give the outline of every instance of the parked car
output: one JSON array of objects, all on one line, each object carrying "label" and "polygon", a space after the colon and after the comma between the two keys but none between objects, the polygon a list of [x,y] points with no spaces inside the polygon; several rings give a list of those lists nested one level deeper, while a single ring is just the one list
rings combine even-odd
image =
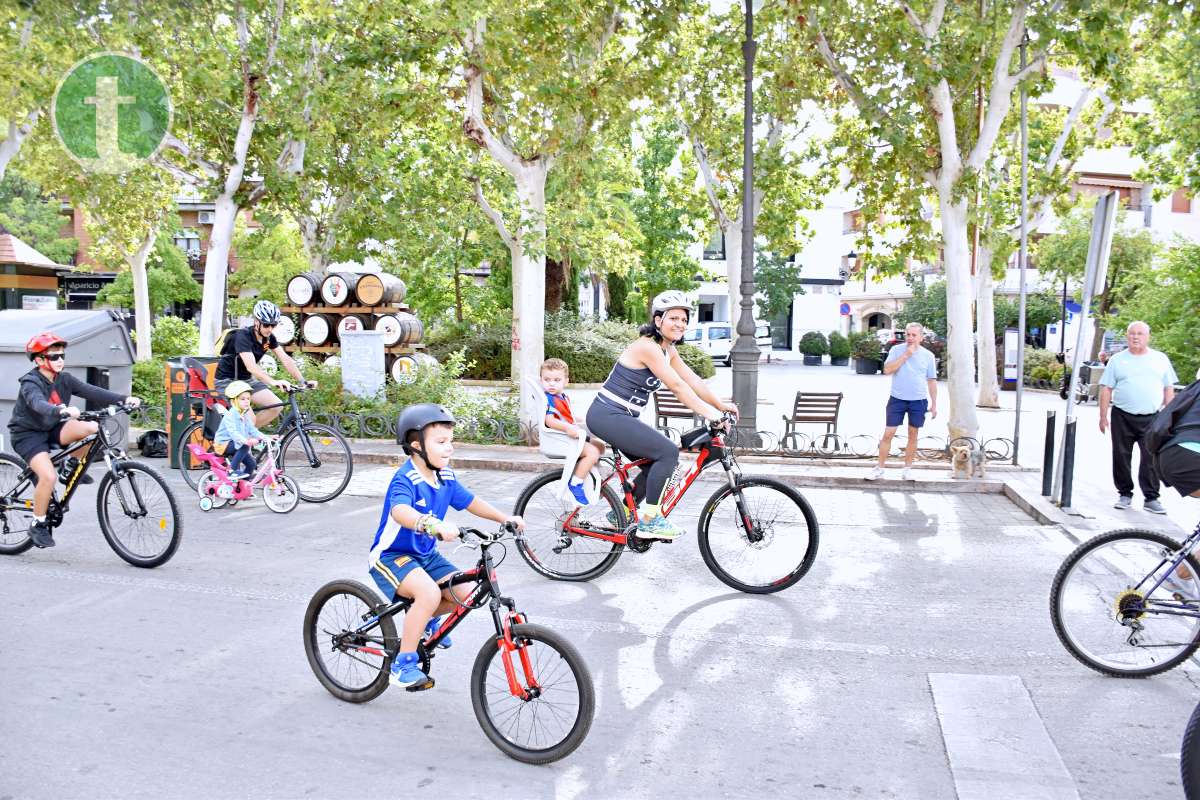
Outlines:
[{"label": "parked car", "polygon": [[[713,360],[729,366],[731,362],[729,356],[737,335],[735,326],[728,322],[705,322],[696,324],[688,329],[684,337],[685,342],[698,347],[708,354]],[[772,341],[769,324],[765,323],[756,323],[755,338],[761,352],[771,349]]]}]

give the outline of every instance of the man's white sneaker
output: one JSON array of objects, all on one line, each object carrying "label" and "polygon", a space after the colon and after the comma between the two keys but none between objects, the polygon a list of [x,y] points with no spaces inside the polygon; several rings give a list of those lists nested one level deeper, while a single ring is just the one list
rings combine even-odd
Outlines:
[{"label": "man's white sneaker", "polygon": [[907,467],[903,469],[901,475],[901,479],[906,481],[915,480],[915,475],[912,468]]},{"label": "man's white sneaker", "polygon": [[871,481],[877,480],[885,475],[885,471],[883,467],[876,466],[870,470],[870,472],[866,475],[865,479]]}]

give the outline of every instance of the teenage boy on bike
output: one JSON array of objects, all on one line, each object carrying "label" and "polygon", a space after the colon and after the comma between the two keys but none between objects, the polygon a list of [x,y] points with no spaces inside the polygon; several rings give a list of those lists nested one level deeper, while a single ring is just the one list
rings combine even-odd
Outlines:
[{"label": "teenage boy on bike", "polygon": [[[398,418],[397,433],[403,449],[410,459],[399,467],[390,483],[370,555],[370,574],[390,603],[400,596],[414,599],[404,618],[399,652],[392,664],[390,682],[403,687],[426,684],[429,680],[420,667],[417,646],[423,633],[432,636],[438,629],[440,616],[449,612],[468,595],[468,586],[450,587],[446,584],[458,569],[437,551],[436,540],[451,541],[459,536],[458,527],[443,520],[450,506],[498,523],[511,522],[523,531],[524,521],[519,517],[506,515],[462,486],[448,465],[453,451],[454,416],[438,404],[420,404],[406,407]],[[438,645],[446,649],[452,643],[445,637]]]},{"label": "teenage boy on bike", "polygon": [[[284,368],[303,386],[306,382],[298,366],[278,342],[273,332],[282,317],[278,306],[268,300],[259,300],[252,311],[254,321],[251,325],[231,331],[224,340],[215,375],[217,389],[223,390],[235,380],[248,382],[252,389],[252,402],[254,407],[277,405],[280,399],[271,391],[272,387],[287,389],[290,385],[289,381],[272,379],[258,364],[265,352],[272,352]],[[281,413],[282,406],[257,411],[255,420],[258,427],[263,427]],[[316,381],[308,381],[308,386],[316,386]]]},{"label": "teenage boy on bike", "polygon": [[[27,463],[37,478],[34,494],[34,523],[29,534],[37,548],[46,548],[56,546],[46,516],[57,477],[50,453],[55,444],[69,451],[71,445],[98,431],[97,422],[79,420],[80,409],[70,404],[74,395],[105,404],[127,403],[135,408],[141,401],[87,383],[64,371],[66,341],[54,333],[44,332],[31,337],[26,346],[26,353],[36,366],[19,379],[19,390],[8,426],[13,450]],[[63,472],[68,475],[74,472],[75,459],[69,459]],[[92,479],[84,473],[78,480],[82,483],[91,483]]]}]

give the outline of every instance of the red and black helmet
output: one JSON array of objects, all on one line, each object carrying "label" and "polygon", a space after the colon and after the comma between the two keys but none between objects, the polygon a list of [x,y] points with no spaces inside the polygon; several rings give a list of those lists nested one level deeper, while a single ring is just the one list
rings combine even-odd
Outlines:
[{"label": "red and black helmet", "polygon": [[38,334],[31,338],[27,343],[25,349],[31,361],[53,346],[61,346],[65,347],[67,344],[66,340],[51,332],[47,331]]}]

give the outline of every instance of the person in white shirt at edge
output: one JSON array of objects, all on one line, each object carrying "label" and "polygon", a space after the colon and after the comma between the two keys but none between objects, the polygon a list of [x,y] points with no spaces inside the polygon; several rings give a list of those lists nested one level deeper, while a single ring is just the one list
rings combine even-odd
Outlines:
[{"label": "person in white shirt at edge", "polygon": [[1138,444],[1140,455],[1138,482],[1144,498],[1143,510],[1164,515],[1166,511],[1159,501],[1160,481],[1141,439],[1158,411],[1175,397],[1173,385],[1179,380],[1168,357],[1160,351],[1149,348],[1150,328],[1144,321],[1134,321],[1128,327],[1126,333],[1127,349],[1111,356],[1100,382],[1099,407],[1099,429],[1103,435],[1112,427],[1112,467],[1114,483],[1119,495],[1113,507],[1123,510],[1131,508],[1134,487],[1131,472],[1133,444]]},{"label": "person in white shirt at edge", "polygon": [[893,345],[883,366],[883,374],[892,375],[892,384],[885,414],[885,429],[880,443],[877,466],[866,476],[866,480],[875,480],[884,476],[884,468],[896,430],[907,415],[909,428],[902,479],[913,480],[911,468],[915,458],[919,431],[924,424],[927,413],[933,417],[937,416],[937,375],[936,358],[930,350],[922,347],[923,331],[921,324],[913,322],[905,327],[905,343]]}]

